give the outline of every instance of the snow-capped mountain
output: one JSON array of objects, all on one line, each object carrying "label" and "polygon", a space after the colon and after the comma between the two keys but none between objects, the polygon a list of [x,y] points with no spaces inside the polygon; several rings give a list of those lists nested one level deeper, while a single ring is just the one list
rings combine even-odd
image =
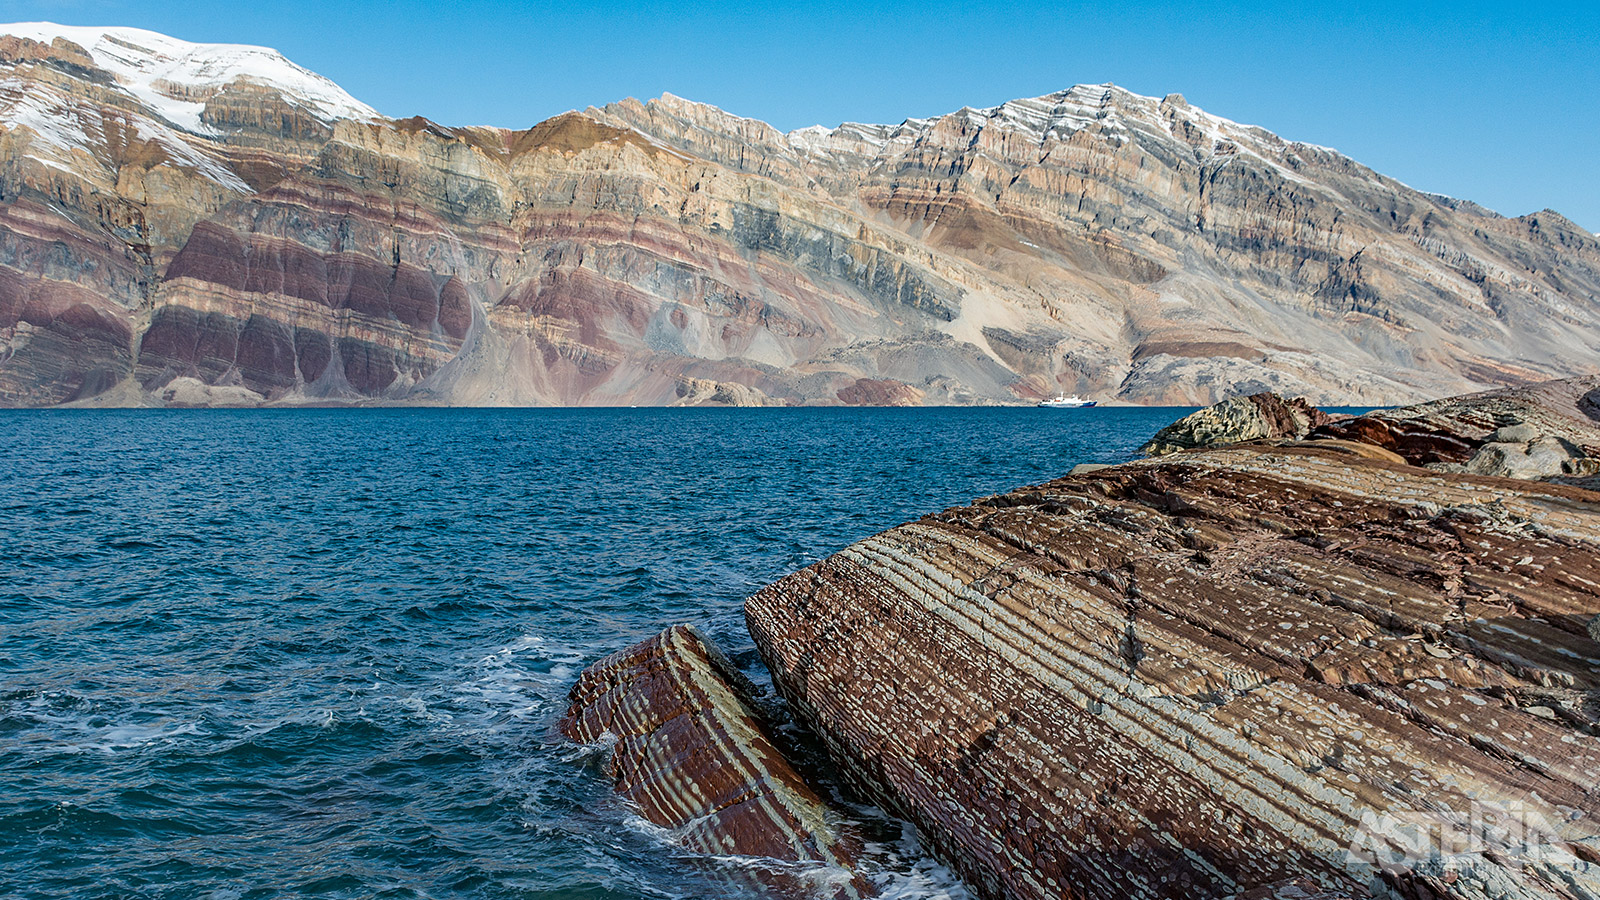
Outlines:
[{"label": "snow-capped mountain", "polygon": [[887,125],[849,123],[789,132],[670,95],[571,112],[519,132],[382,117],[327,80],[264,48],[189,43],[134,29],[0,25],[0,403],[252,403],[338,400],[449,403],[1004,403],[1069,392],[1131,402],[1194,403],[1269,388],[1331,402],[1383,404],[1507,383],[1594,372],[1600,338],[1600,241],[1552,211],[1506,219],[1464,201],[1418,192],[1332,151],[1203,112],[1176,95],[1144,98],[1107,83]]},{"label": "snow-capped mountain", "polygon": [[4,33],[48,45],[60,38],[84,49],[97,68],[111,75],[117,85],[146,107],[178,127],[197,134],[216,134],[216,129],[201,120],[206,101],[229,86],[243,82],[277,90],[289,102],[326,121],[374,118],[378,112],[352,97],[328,78],[300,67],[270,48],[244,45],[192,43],[142,29],[62,26],[50,23],[27,23],[2,26]]}]

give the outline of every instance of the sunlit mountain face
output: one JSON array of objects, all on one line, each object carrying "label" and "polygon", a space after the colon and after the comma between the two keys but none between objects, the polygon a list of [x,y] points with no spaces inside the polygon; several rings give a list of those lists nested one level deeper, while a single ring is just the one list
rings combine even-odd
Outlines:
[{"label": "sunlit mountain face", "polygon": [[331,82],[264,48],[189,43],[140,30],[27,24],[0,28],[0,254],[0,402],[8,405],[371,402],[496,405],[1025,403],[1068,392],[1112,403],[1190,404],[1269,389],[1323,403],[1385,404],[1593,371],[1600,338],[1600,241],[1553,211],[1507,219],[1464,201],[1418,192],[1338,154],[1200,111],[1175,94],[1157,100],[1104,84],[891,125],[820,126],[789,132],[669,95],[571,112],[518,132],[382,117]]}]

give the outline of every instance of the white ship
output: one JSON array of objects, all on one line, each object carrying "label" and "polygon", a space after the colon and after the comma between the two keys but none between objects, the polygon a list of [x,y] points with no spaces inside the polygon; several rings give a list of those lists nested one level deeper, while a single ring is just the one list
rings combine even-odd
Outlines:
[{"label": "white ship", "polygon": [[1097,406],[1097,401],[1080,398],[1076,395],[1069,396],[1059,395],[1053,398],[1040,401],[1036,406],[1048,408],[1085,408]]}]

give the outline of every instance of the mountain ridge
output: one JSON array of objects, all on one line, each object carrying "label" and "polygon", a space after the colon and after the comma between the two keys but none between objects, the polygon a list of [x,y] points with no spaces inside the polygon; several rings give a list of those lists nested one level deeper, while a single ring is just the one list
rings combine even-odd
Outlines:
[{"label": "mountain ridge", "polygon": [[1263,388],[1309,395],[1318,402],[1376,403],[1595,371],[1592,348],[1600,345],[1600,241],[1555,212],[1508,218],[1466,201],[1418,192],[1337,152],[1211,115],[1174,93],[1158,100],[1103,83],[888,125],[852,123],[787,131],[670,94],[568,112],[521,130],[388,118],[265,47],[191,44],[136,30],[0,25],[0,196],[0,404],[414,402],[431,403],[1023,403],[1057,392],[1089,392],[1109,402],[1201,403]]}]

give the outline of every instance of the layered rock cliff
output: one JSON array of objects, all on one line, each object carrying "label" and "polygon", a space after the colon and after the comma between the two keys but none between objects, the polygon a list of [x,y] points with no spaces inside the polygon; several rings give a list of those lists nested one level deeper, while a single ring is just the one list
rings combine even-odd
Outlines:
[{"label": "layered rock cliff", "polygon": [[384,119],[325,80],[262,48],[190,44],[135,29],[79,29],[39,24],[0,30],[0,403],[96,402],[755,403],[996,403],[1070,391],[1132,402],[1199,403],[1269,389],[1325,402],[1377,404],[1595,371],[1600,335],[1600,241],[1553,212],[1506,219],[1461,201],[1420,193],[1331,152],[1198,111],[1176,94],[1157,101],[1105,84],[890,126],[853,124],[788,132],[670,96],[569,113],[523,131],[444,127],[423,119]]},{"label": "layered rock cliff", "polygon": [[[1580,449],[1600,418],[1589,408],[1600,379],[1438,402],[1347,422],[1342,437],[1238,435],[1253,442],[1201,448],[1081,474],[945,511],[863,541],[753,595],[745,615],[774,681],[801,722],[818,732],[847,785],[916,824],[934,848],[986,898],[1365,897],[1600,898],[1600,495],[1555,477],[1541,482],[1465,473],[1458,462],[1422,465],[1414,450],[1518,427]],[[1385,442],[1385,427],[1409,423],[1433,445]]]},{"label": "layered rock cliff", "polygon": [[[1484,475],[1442,453],[1477,460],[1511,442],[1558,441],[1578,464],[1600,463],[1600,376],[1469,395],[1335,421],[1304,404],[1264,395],[1218,405],[1166,431],[1157,458],[1089,471],[927,517],[868,539],[763,589],[746,602],[747,625],[790,712],[821,741],[846,792],[914,823],[924,842],[986,898],[1229,898],[1233,900],[1600,898],[1600,493],[1582,477],[1524,469],[1514,478]],[[797,769],[761,731],[746,682],[694,632],[680,627],[594,664],[577,682],[563,730],[577,741],[614,741],[606,767],[627,803],[691,848],[850,864],[854,845]],[[871,887],[860,877],[788,889],[817,894]]]}]

